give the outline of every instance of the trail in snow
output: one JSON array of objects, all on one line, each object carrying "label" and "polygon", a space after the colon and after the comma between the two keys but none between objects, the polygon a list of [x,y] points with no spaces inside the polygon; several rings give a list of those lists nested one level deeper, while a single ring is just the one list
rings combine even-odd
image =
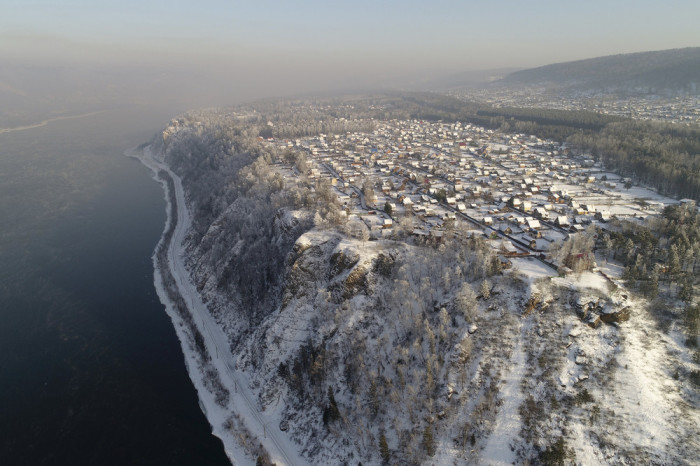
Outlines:
[{"label": "trail in snow", "polygon": [[523,333],[522,328],[511,358],[511,368],[505,379],[505,383],[501,389],[498,397],[505,401],[498,412],[494,428],[485,447],[481,453],[480,463],[492,465],[512,465],[516,460],[515,453],[511,450],[511,445],[518,436],[521,428],[521,420],[519,409],[523,399],[523,395],[520,389],[520,383],[524,376],[525,368],[525,352],[522,347]]},{"label": "trail in snow", "polygon": [[[142,162],[157,173],[159,169],[166,171],[174,182],[177,213],[177,222],[173,236],[168,248],[168,261],[171,272],[177,283],[179,290],[204,338],[214,365],[224,385],[231,390],[231,400],[227,411],[209,399],[203,399],[200,392],[200,400],[205,406],[205,412],[216,433],[226,445],[227,453],[234,463],[247,463],[251,460],[246,457],[240,457],[239,449],[235,444],[232,433],[220,427],[220,423],[233,411],[243,419],[247,429],[254,435],[266,449],[273,463],[290,465],[306,463],[298,453],[295,445],[278,430],[280,418],[273,413],[268,415],[259,411],[255,402],[255,397],[249,388],[249,381],[245,374],[237,370],[233,356],[230,351],[227,337],[213,319],[203,303],[185,267],[182,246],[189,227],[191,218],[185,202],[184,191],[180,180],[167,166],[155,159],[148,147],[144,150]],[[203,376],[193,373],[198,368],[188,365],[191,378]],[[184,353],[189,350],[182,339]]]}]

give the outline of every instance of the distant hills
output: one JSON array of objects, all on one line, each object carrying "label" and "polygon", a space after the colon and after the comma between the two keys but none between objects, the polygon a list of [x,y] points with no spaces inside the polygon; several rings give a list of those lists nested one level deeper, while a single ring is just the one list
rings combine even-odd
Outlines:
[{"label": "distant hills", "polygon": [[563,90],[580,91],[601,91],[615,93],[688,94],[700,94],[700,47],[688,48],[615,55],[548,65],[514,72],[493,83],[497,86],[512,87],[520,87],[541,86]]}]

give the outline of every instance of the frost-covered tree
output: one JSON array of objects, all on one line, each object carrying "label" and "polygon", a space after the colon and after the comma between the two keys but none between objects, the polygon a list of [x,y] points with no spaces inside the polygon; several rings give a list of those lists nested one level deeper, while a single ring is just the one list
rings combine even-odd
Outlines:
[{"label": "frost-covered tree", "polygon": [[444,307],[440,309],[439,320],[439,336],[442,341],[446,341],[448,336],[447,331],[449,325],[450,319],[449,315],[446,309]]},{"label": "frost-covered tree", "polygon": [[456,295],[455,300],[456,307],[460,311],[467,322],[471,322],[475,319],[477,305],[476,296],[470,284],[465,282],[462,285]]},{"label": "frost-covered tree", "polygon": [[364,242],[369,239],[369,230],[363,221],[359,219],[355,219],[348,224],[349,233],[353,238],[358,239]]},{"label": "frost-covered tree", "polygon": [[480,289],[480,293],[481,297],[485,300],[489,300],[491,293],[491,285],[489,281],[485,279],[481,282]]},{"label": "frost-covered tree", "polygon": [[577,273],[590,270],[595,262],[593,253],[595,230],[590,228],[583,232],[570,235],[566,241],[552,243],[551,250],[560,263]]}]

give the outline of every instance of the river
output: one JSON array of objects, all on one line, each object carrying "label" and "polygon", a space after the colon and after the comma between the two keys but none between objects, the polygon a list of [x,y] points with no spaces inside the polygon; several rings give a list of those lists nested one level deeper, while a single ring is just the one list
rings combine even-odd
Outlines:
[{"label": "river", "polygon": [[182,352],[170,321],[154,292],[151,256],[165,225],[165,205],[162,188],[151,177],[149,170],[138,161],[123,156],[124,150],[146,141],[174,115],[167,110],[155,111],[125,107],[79,118],[51,121],[44,126],[0,133],[0,464],[229,464],[220,441],[212,436],[185,368]]}]

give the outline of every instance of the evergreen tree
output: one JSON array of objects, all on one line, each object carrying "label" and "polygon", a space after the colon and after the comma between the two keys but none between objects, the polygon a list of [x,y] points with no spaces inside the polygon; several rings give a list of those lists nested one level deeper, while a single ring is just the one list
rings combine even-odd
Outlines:
[{"label": "evergreen tree", "polygon": [[423,434],[423,445],[428,456],[432,457],[435,453],[435,443],[433,435],[431,424],[427,424],[425,428]]},{"label": "evergreen tree", "polygon": [[476,301],[476,296],[470,284],[465,282],[461,287],[457,294],[455,299],[458,310],[462,312],[464,318],[467,322],[471,322],[475,317],[477,304]]},{"label": "evergreen tree", "polygon": [[564,465],[570,460],[573,455],[573,451],[567,447],[566,443],[563,437],[559,437],[559,439],[539,454],[539,458],[543,465]]},{"label": "evergreen tree", "polygon": [[379,443],[380,454],[382,458],[383,464],[388,464],[391,457],[391,453],[385,436],[383,432],[380,432]]},{"label": "evergreen tree", "polygon": [[681,268],[678,248],[676,244],[673,244],[670,249],[668,257],[667,269],[670,276],[674,277],[680,272]]},{"label": "evergreen tree", "polygon": [[689,277],[686,273],[680,278],[681,285],[678,292],[678,298],[687,304],[691,303],[693,298],[693,288],[692,277]]},{"label": "evergreen tree", "polygon": [[338,407],[334,397],[332,388],[329,385],[327,393],[328,401],[328,405],[324,408],[323,415],[323,421],[324,425],[328,425],[329,422],[333,422],[339,419],[340,415]]},{"label": "evergreen tree", "polygon": [[379,400],[377,386],[376,382],[373,377],[370,383],[368,395],[369,399],[370,413],[371,411],[372,416],[376,416],[379,410]]}]

